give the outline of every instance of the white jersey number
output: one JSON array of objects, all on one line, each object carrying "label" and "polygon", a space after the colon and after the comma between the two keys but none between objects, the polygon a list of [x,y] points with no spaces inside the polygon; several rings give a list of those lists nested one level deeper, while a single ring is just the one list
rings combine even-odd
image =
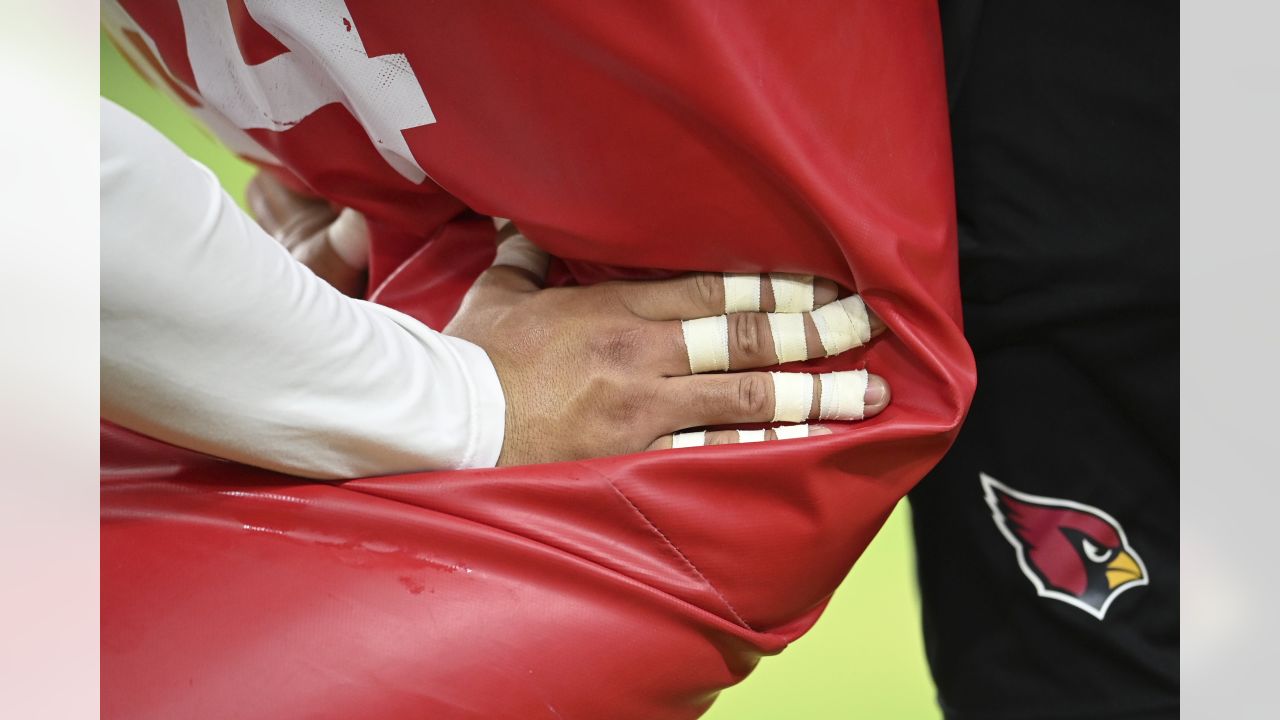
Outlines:
[{"label": "white jersey number", "polygon": [[[223,117],[211,123],[207,113],[196,111],[216,132],[230,125],[240,129],[288,130],[316,110],[331,103],[340,103],[356,118],[383,159],[402,176],[417,184],[427,176],[411,153],[402,131],[434,123],[436,119],[404,53],[368,56],[358,30],[343,0],[245,0],[245,6],[253,20],[290,50],[257,65],[247,65],[240,52],[226,0],[179,0],[189,59],[201,100]],[[274,161],[264,149],[243,134],[236,142],[224,137],[232,148],[249,156]],[[120,8],[116,20],[143,37],[149,47],[155,45]],[[256,148],[244,147],[246,138]]]}]

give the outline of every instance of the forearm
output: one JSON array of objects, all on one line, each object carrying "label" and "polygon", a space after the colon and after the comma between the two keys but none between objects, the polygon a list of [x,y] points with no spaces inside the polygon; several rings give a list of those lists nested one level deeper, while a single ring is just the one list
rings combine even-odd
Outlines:
[{"label": "forearm", "polygon": [[494,465],[502,445],[504,401],[495,371],[484,352],[473,344],[436,333],[412,318],[380,306],[346,297],[305,269],[236,206],[209,174],[138,119],[104,102],[102,180],[102,414],[107,419],[166,441],[242,462],[310,477],[339,478],[420,470]]}]

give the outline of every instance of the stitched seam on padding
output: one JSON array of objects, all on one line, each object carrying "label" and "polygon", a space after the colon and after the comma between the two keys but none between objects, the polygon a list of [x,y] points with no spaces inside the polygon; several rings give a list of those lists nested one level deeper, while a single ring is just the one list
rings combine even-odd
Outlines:
[{"label": "stitched seam on padding", "polygon": [[679,549],[645,514],[611,479],[600,474],[608,484],[645,523],[685,564],[695,575],[701,581],[716,595],[732,615],[735,621],[745,628],[754,632],[760,632],[755,629],[740,615],[727,598],[697,567],[684,552]]}]

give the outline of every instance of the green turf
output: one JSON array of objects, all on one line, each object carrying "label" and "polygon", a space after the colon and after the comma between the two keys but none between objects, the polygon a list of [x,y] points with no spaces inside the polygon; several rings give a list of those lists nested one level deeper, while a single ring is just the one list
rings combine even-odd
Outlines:
[{"label": "green turf", "polygon": [[133,112],[160,130],[186,152],[213,170],[232,196],[243,203],[244,189],[253,172],[252,167],[232,154],[182,106],[164,93],[154,88],[133,71],[104,33],[100,35],[100,85],[102,95]]},{"label": "green turf", "polygon": [[778,656],[763,659],[756,671],[739,686],[725,691],[705,718],[709,720],[758,720],[856,718],[883,720],[922,720],[942,717],[933,700],[934,690],[924,658],[918,618],[919,602],[914,579],[909,509],[902,503],[834,596],[826,612],[811,631]]},{"label": "green turf", "polygon": [[[879,720],[926,720],[941,717],[933,701],[933,686],[927,673],[918,621],[918,599],[913,577],[909,516],[905,504],[899,508],[834,597],[826,613],[811,631],[778,657],[765,658],[755,672],[739,686],[726,690],[705,718],[709,720],[825,720],[829,718],[867,718]],[[175,103],[137,77],[104,37],[101,52],[101,85],[103,94],[155,125],[191,155],[212,168],[234,197],[241,198],[252,169],[221,147]]]}]

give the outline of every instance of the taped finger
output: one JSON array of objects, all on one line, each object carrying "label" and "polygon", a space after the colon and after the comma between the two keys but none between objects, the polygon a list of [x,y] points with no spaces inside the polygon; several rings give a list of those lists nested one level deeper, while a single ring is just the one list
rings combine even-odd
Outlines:
[{"label": "taped finger", "polygon": [[[855,295],[832,302],[812,312],[796,313],[773,312],[769,313],[738,312],[728,316],[716,316],[681,321],[689,370],[693,374],[803,361],[824,354],[829,357],[867,344],[872,336],[872,319],[861,297]],[[759,301],[756,297],[746,300],[748,283],[738,281],[750,278],[726,279],[726,306],[743,308]],[[767,338],[761,331],[767,323]]]},{"label": "taped finger", "polygon": [[723,315],[680,321],[690,372],[695,374],[699,373],[728,370],[730,365],[729,350],[728,317]]},{"label": "taped finger", "polygon": [[726,314],[742,312],[758,312],[761,308],[760,276],[755,273],[731,273],[725,272],[723,276],[724,294],[724,310]]},{"label": "taped finger", "polygon": [[865,418],[866,397],[868,386],[868,374],[865,370],[826,373],[820,376],[821,383],[818,419],[859,420]]},{"label": "taped finger", "polygon": [[812,435],[830,434],[830,430],[822,426],[811,426],[803,423],[801,424],[779,426],[773,429],[776,440],[783,440],[803,438]]},{"label": "taped finger", "polygon": [[774,372],[770,374],[773,383],[775,404],[772,422],[800,422],[808,419],[811,414],[812,398],[814,390],[814,376],[807,373],[788,373]]},{"label": "taped finger", "polygon": [[679,449],[718,445],[749,443],[768,441],[797,439],[831,434],[831,429],[821,425],[798,424],[781,426],[768,430],[754,430],[692,431],[680,432],[660,438],[651,445],[649,449]]},{"label": "taped finger", "polygon": [[811,316],[821,342],[827,357],[832,356],[867,343],[871,337],[871,324],[867,309],[860,296],[854,295],[824,306],[812,312]]},{"label": "taped finger", "polygon": [[521,233],[515,232],[499,244],[492,266],[507,266],[522,269],[532,274],[540,281],[545,279],[550,261],[550,256],[535,245]]},{"label": "taped finger", "polygon": [[776,422],[798,422],[813,417],[813,396],[816,382],[819,386],[817,419],[846,420],[862,420],[866,414],[869,377],[866,370],[854,370],[818,374],[770,372],[774,394],[774,415],[772,420]]},{"label": "taped finger", "polygon": [[808,354],[805,321],[805,315],[798,313],[776,313],[767,313],[767,318],[778,364],[808,359]]},{"label": "taped finger", "polygon": [[[631,312],[644,319],[657,321],[688,320],[716,315],[768,311],[775,310],[773,282],[769,274],[722,272],[696,272],[664,280],[615,282],[613,290]],[[779,293],[791,298],[800,297],[800,302],[784,299],[788,306],[798,307],[801,311],[832,302],[840,296],[840,289],[833,281],[816,277],[806,281],[794,281],[807,287],[801,287],[788,281],[800,276],[784,276],[779,279]]]},{"label": "taped finger", "polygon": [[367,269],[369,260],[370,244],[368,224],[362,214],[350,208],[344,208],[328,230],[328,239],[335,253],[349,266],[358,269]]},{"label": "taped finger", "polygon": [[877,414],[888,406],[890,397],[888,384],[881,376],[869,375],[864,369],[814,374],[806,373],[748,372],[698,376],[667,377],[661,381],[663,402],[673,409],[672,422],[678,426],[691,427],[792,422],[821,419],[838,420],[860,420]]},{"label": "taped finger", "polygon": [[[774,311],[781,313],[794,313],[812,311],[815,301],[814,275],[783,273],[769,273],[767,277],[773,297]],[[724,310],[726,314],[741,312],[759,312],[762,306],[761,276],[755,273],[733,273],[727,272],[722,274],[724,289]]]},{"label": "taped finger", "polygon": [[777,364],[810,359],[805,319],[809,318],[816,331],[824,353],[829,357],[866,344],[871,339],[871,323],[867,309],[860,296],[854,295],[828,304],[810,313],[767,313]]},{"label": "taped finger", "polygon": [[706,431],[690,431],[686,432],[676,433],[672,436],[672,448],[675,449],[691,447],[699,447],[705,445],[706,441]]},{"label": "taped finger", "polygon": [[769,277],[774,300],[774,311],[778,313],[800,313],[814,310],[814,294],[813,275],[785,273],[770,273]]}]

